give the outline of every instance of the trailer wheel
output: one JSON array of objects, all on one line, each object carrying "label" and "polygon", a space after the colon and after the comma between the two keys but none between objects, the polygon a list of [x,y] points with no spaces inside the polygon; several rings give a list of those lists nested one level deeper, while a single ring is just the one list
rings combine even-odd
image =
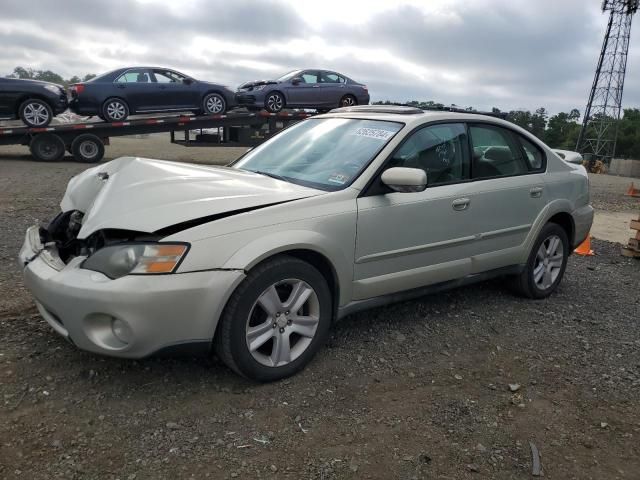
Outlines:
[{"label": "trailer wheel", "polygon": [[98,137],[92,134],[82,134],[74,139],[71,145],[71,151],[75,160],[79,162],[90,163],[97,163],[103,158],[105,150],[102,140]]},{"label": "trailer wheel", "polygon": [[45,133],[34,136],[29,145],[30,151],[34,158],[40,161],[52,162],[61,160],[64,156],[65,152],[65,145],[63,140],[57,135],[50,133]]}]

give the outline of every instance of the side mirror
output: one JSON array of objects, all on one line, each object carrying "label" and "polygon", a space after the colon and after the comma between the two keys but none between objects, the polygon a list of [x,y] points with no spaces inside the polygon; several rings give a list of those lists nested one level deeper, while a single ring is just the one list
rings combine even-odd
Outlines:
[{"label": "side mirror", "polygon": [[301,83],[302,82],[302,78],[300,77],[293,77],[291,81],[292,85],[297,85]]},{"label": "side mirror", "polygon": [[395,191],[404,193],[419,192],[425,190],[427,183],[427,175],[423,170],[414,168],[394,167],[383,172],[381,178],[382,183],[386,185]]},{"label": "side mirror", "polygon": [[193,83],[193,79],[189,78],[185,78],[183,81],[183,83],[187,85],[191,85]]}]

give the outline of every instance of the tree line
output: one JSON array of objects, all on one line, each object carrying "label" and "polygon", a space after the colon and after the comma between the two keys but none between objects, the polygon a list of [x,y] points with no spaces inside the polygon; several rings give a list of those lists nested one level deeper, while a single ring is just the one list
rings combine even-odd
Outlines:
[{"label": "tree line", "polygon": [[85,82],[97,76],[94,74],[87,74],[82,78],[75,75],[69,79],[65,79],[60,75],[50,70],[37,70],[29,68],[24,68],[18,65],[11,74],[7,75],[8,78],[29,79],[39,80],[66,86],[76,83]]},{"label": "tree line", "polygon": [[[568,112],[563,112],[550,116],[545,108],[541,107],[532,112],[527,110],[513,110],[504,112],[494,107],[491,112],[527,130],[553,148],[575,150],[581,127],[580,119],[581,115],[579,109],[573,109]],[[640,109],[636,108],[624,109],[623,117],[618,121],[618,132],[616,152],[616,157],[640,159]],[[454,108],[472,112],[477,111],[472,107],[460,107],[456,105],[446,105],[432,101],[414,101],[406,102],[407,105],[423,109],[439,109]],[[397,103],[388,101],[372,102],[381,105],[391,105]]]}]

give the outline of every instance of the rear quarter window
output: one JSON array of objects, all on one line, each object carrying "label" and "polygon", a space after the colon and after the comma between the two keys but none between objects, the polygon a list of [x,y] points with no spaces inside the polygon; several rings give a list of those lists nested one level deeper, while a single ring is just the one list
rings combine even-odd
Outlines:
[{"label": "rear quarter window", "polygon": [[525,153],[525,159],[528,164],[529,170],[533,172],[543,171],[545,168],[545,156],[543,151],[537,146],[522,136],[521,135],[517,135],[519,141]]}]

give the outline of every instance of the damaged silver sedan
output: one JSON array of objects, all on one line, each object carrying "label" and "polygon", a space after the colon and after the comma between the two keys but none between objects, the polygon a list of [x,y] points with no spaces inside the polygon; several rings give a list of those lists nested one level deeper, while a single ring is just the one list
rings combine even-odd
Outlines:
[{"label": "damaged silver sedan", "polygon": [[587,236],[593,218],[585,169],[565,162],[536,138],[507,122],[481,115],[422,111],[406,107],[348,107],[297,123],[226,167],[199,166],[141,158],[121,158],[85,171],[70,181],[58,216],[45,226],[30,227],[19,255],[27,285],[43,318],[59,333],[81,349],[112,356],[138,358],[169,351],[215,351],[235,372],[261,382],[289,376],[304,367],[326,340],[332,320],[362,309],[499,275],[510,275],[514,288],[529,298],[544,298],[558,288],[571,250]]}]

